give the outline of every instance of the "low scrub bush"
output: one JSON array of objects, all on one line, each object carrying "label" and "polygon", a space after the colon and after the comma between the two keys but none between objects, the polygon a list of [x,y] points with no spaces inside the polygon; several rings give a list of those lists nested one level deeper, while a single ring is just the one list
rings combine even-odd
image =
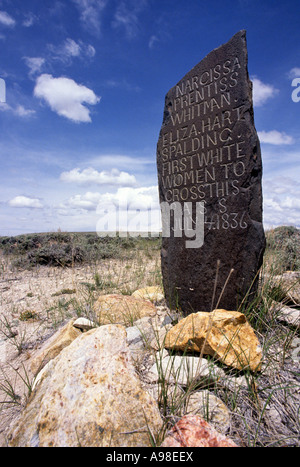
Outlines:
[{"label": "low scrub bush", "polygon": [[271,255],[273,255],[273,263],[277,268],[283,272],[289,270],[293,271],[300,270],[300,230],[292,226],[281,226],[266,232],[267,248],[267,252]]},{"label": "low scrub bush", "polygon": [[0,248],[4,255],[9,255],[13,257],[13,264],[18,267],[29,268],[38,265],[68,267],[85,262],[91,262],[103,259],[126,257],[131,256],[138,249],[156,249],[160,248],[160,238],[122,237],[100,237],[95,233],[90,232],[86,233],[74,233],[54,232],[52,233],[46,233],[22,235],[14,237],[0,237]]}]

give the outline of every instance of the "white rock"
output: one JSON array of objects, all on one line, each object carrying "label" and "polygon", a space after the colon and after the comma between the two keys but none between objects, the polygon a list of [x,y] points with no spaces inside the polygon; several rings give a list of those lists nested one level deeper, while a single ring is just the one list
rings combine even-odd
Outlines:
[{"label": "white rock", "polygon": [[217,397],[213,394],[207,390],[203,390],[192,393],[188,398],[186,406],[185,413],[189,415],[199,415],[207,421],[213,425],[216,430],[222,433],[226,433],[230,426],[230,413],[228,409],[224,403]]},{"label": "white rock", "polygon": [[299,327],[300,325],[300,310],[291,308],[292,307],[283,306],[280,310],[278,316],[278,320],[286,323],[290,325]]},{"label": "white rock", "polygon": [[83,317],[77,318],[73,324],[74,327],[82,330],[83,331],[87,331],[91,329],[96,328],[97,326],[94,322],[86,318]]},{"label": "white rock", "polygon": [[162,420],[155,400],[143,389],[134,368],[126,341],[126,329],[119,325],[106,325],[83,333],[68,346],[62,350],[58,356],[52,360],[42,374],[25,408],[8,435],[8,445],[18,447],[38,446],[43,447],[111,447],[151,447],[150,432],[156,438],[162,427]]},{"label": "white rock", "polygon": [[224,371],[214,364],[203,358],[191,356],[168,356],[160,360],[158,358],[157,361],[151,368],[145,378],[150,382],[155,382],[163,378],[170,383],[176,383],[184,386],[188,386],[192,383],[201,382],[210,382],[215,381],[225,376]]}]

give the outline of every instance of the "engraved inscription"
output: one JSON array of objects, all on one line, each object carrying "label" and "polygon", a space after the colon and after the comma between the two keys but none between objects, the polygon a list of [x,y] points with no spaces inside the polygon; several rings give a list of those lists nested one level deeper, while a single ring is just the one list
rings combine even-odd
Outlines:
[{"label": "engraved inscription", "polygon": [[[215,65],[211,68],[180,82],[175,87],[175,92],[166,104],[169,119],[165,129],[161,131],[158,155],[162,162],[162,167],[159,181],[165,192],[165,201],[171,202],[201,201],[205,204],[213,199],[225,201],[229,196],[234,197],[239,196],[241,184],[247,167],[243,161],[245,154],[245,141],[238,129],[238,125],[243,125],[244,105],[237,105],[237,101],[232,92],[239,82],[241,65],[238,57],[233,57]],[[205,212],[205,224],[208,229],[226,229],[247,228],[245,212],[221,212],[222,203],[220,209],[211,215]]]}]

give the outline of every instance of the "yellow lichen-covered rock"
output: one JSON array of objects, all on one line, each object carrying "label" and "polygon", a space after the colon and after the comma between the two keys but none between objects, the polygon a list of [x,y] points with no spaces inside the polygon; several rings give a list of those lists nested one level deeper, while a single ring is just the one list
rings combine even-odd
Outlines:
[{"label": "yellow lichen-covered rock", "polygon": [[186,351],[196,351],[204,354],[213,356],[227,365],[241,370],[249,367],[253,371],[257,371],[261,369],[262,351],[259,342],[252,328],[246,319],[245,315],[239,312],[217,309],[210,313],[206,312],[200,312],[191,314],[182,320],[168,332],[165,341],[165,348]]},{"label": "yellow lichen-covered rock", "polygon": [[164,299],[164,294],[162,288],[158,286],[151,286],[139,289],[134,292],[133,291],[132,297],[148,300],[155,303],[161,303]]},{"label": "yellow lichen-covered rock", "polygon": [[72,319],[47,340],[42,346],[33,356],[30,363],[30,367],[33,374],[35,374],[41,370],[50,360],[54,358],[60,353],[62,349],[68,346],[75,339],[81,334],[81,331],[73,326],[75,319]]},{"label": "yellow lichen-covered rock", "polygon": [[145,316],[155,316],[157,311],[154,305],[147,300],[144,300],[127,295],[115,294],[110,294],[101,296],[100,296],[94,304],[94,312],[98,321],[101,325],[112,323],[123,324],[127,326],[131,326],[133,322]]},{"label": "yellow lichen-covered rock", "polygon": [[105,325],[82,334],[59,354],[56,358],[50,361],[37,383],[25,408],[8,435],[8,446],[16,447],[151,447],[151,436],[157,437],[162,425],[162,421],[156,401],[143,389],[132,362],[126,340],[126,329],[120,325]]}]

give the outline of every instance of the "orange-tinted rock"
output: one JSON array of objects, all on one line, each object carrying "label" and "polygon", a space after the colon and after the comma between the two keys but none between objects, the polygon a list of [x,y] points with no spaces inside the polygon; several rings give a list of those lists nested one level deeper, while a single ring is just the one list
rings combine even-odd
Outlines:
[{"label": "orange-tinted rock", "polygon": [[244,314],[236,311],[230,311],[218,309],[210,313],[206,312],[200,312],[191,314],[180,321],[167,333],[165,340],[165,348],[184,351],[195,351],[206,355],[210,355],[229,366],[242,370],[246,368],[256,371],[260,369],[262,357],[262,350],[253,329],[248,322]]},{"label": "orange-tinted rock", "polygon": [[168,433],[167,436],[161,445],[161,447],[233,447],[238,447],[232,440],[219,433],[200,416],[185,416],[179,420]]}]

